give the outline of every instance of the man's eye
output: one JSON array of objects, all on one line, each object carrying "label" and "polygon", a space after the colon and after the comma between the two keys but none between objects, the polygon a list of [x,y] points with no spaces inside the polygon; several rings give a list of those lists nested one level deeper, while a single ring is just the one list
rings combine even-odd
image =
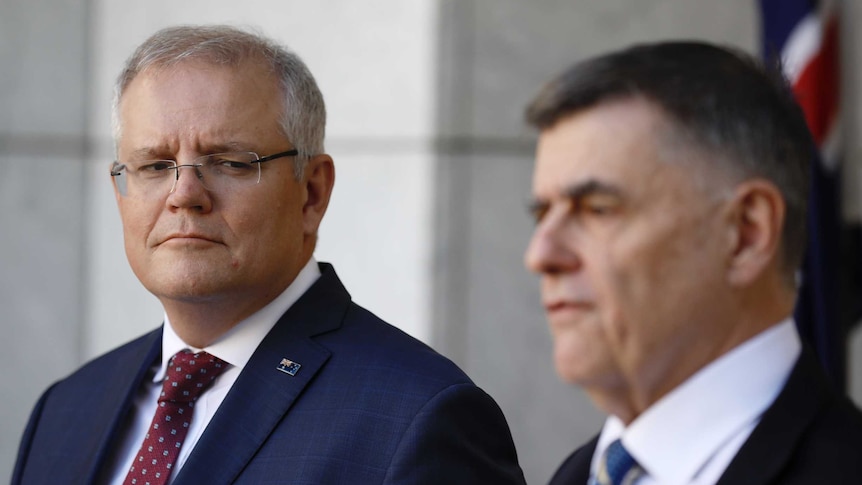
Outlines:
[{"label": "man's eye", "polygon": [[173,168],[174,164],[170,162],[166,161],[156,161],[147,163],[146,163],[138,167],[136,171],[144,173],[155,174],[166,171]]},{"label": "man's eye", "polygon": [[249,170],[254,168],[253,164],[247,162],[239,161],[228,159],[221,159],[215,161],[214,165],[222,169],[238,171]]},{"label": "man's eye", "polygon": [[615,213],[619,207],[619,201],[614,197],[596,196],[594,197],[588,197],[574,204],[575,210],[578,214],[590,216],[606,216]]},{"label": "man's eye", "polygon": [[582,210],[587,213],[593,215],[607,215],[612,213],[615,209],[613,206],[605,204],[586,204]]},{"label": "man's eye", "polygon": [[529,214],[532,216],[534,223],[538,224],[541,222],[549,210],[549,204],[536,203],[530,205],[528,209]]}]

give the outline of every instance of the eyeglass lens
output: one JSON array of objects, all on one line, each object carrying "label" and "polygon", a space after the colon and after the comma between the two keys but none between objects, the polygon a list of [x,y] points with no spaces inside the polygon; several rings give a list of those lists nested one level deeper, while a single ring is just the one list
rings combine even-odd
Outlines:
[{"label": "eyeglass lens", "polygon": [[236,152],[200,156],[188,164],[178,164],[174,161],[164,160],[139,162],[125,165],[115,164],[111,171],[121,195],[141,198],[162,196],[175,190],[180,176],[181,168],[192,173],[185,176],[192,176],[208,190],[218,192],[230,191],[243,186],[257,184],[260,180],[260,170],[259,157],[254,152]]}]

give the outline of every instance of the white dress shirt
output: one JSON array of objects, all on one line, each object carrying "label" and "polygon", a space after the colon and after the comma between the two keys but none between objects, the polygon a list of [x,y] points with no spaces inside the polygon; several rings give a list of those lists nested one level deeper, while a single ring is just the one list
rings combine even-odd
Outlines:
[{"label": "white dress shirt", "polygon": [[590,484],[594,482],[600,458],[611,443],[620,437],[624,446],[646,472],[634,485],[708,485],[715,484],[759,422],[764,412],[775,400],[786,382],[801,351],[800,339],[791,319],[786,319],[733,349],[698,372],[650,407],[626,427],[618,418],[611,416],[606,420],[592,458]]},{"label": "white dress shirt", "polygon": [[207,425],[257,347],[283,314],[298,300],[319,277],[321,273],[314,258],[311,258],[286,290],[264,307],[235,326],[211,345],[201,349],[190,346],[183,342],[173,329],[166,314],[163,333],[161,362],[153,367],[153,380],[143,383],[135,398],[129,423],[123,432],[120,444],[115,455],[111,485],[122,484],[148,430],[157,407],[157,402],[170,358],[179,351],[188,348],[196,352],[203,350],[231,364],[196,401],[188,433],[172,471],[171,481],[182,467]]}]

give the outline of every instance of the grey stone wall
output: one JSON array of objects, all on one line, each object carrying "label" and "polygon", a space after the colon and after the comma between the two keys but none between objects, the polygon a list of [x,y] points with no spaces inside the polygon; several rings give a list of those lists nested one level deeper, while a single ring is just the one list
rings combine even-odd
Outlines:
[{"label": "grey stone wall", "polygon": [[81,334],[81,306],[84,293],[82,249],[85,221],[83,216],[86,199],[83,182],[83,161],[85,148],[86,14],[85,1],[64,1],[38,0],[23,2],[4,0],[0,6],[0,136],[0,298],[4,335],[0,342],[0,387],[3,391],[2,417],[0,421],[0,482],[8,479],[23,427],[38,394],[55,380],[79,365]]}]

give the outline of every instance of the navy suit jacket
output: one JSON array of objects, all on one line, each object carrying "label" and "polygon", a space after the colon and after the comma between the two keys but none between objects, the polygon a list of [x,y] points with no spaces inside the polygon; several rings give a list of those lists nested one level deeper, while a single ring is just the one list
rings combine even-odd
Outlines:
[{"label": "navy suit jacket", "polygon": [[[497,404],[449,360],[353,303],[330,265],[321,264],[322,277],[287,311],[260,344],[217,411],[173,483],[182,484],[497,484],[524,483],[507,423]],[[108,478],[111,458],[135,394],[161,353],[161,328],[90,362],[46,391],[36,405],[23,436],[12,480],[13,485],[104,483]],[[294,377],[277,369],[284,357],[302,365]]]},{"label": "navy suit jacket", "polygon": [[[761,420],[718,481],[717,485],[845,485],[857,485],[862,482],[862,414],[845,396],[837,394],[830,386],[825,375],[811,352],[806,349],[802,353],[781,393],[764,414]],[[551,480],[550,485],[578,484],[585,485],[588,479],[591,460],[597,445],[598,436],[568,457]]]}]

